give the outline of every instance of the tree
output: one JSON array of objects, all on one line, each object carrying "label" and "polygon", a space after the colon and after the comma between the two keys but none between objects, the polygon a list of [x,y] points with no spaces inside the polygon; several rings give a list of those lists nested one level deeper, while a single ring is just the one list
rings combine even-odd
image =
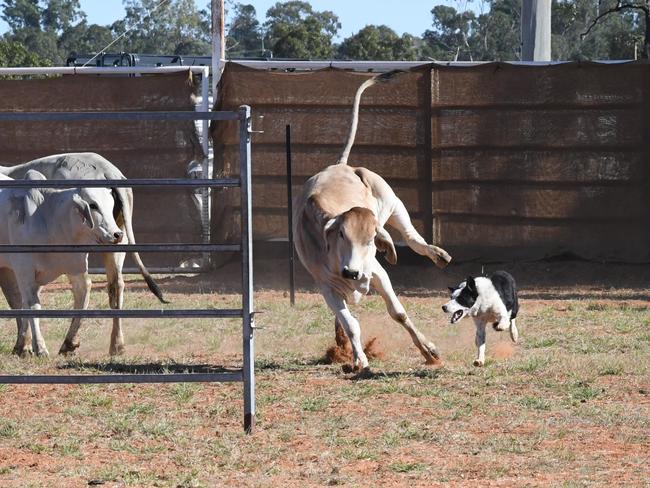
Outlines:
[{"label": "tree", "polygon": [[88,25],[86,21],[84,20],[78,24],[70,27],[61,34],[58,41],[59,50],[69,56],[80,54],[90,54],[95,53],[112,42],[113,38],[113,33],[109,26],[102,26],[95,24]]},{"label": "tree", "polygon": [[2,18],[10,26],[10,31],[4,36],[5,40],[22,45],[28,52],[33,53],[36,57],[23,58],[25,62],[41,59],[57,65],[63,64],[68,54],[59,44],[59,39],[65,30],[73,28],[74,22],[85,22],[85,14],[80,9],[79,0],[4,0],[2,7]]},{"label": "tree", "polygon": [[2,39],[0,42],[0,66],[5,67],[39,66],[49,66],[50,64],[48,60],[42,58],[25,48],[25,46],[18,42]]},{"label": "tree", "polygon": [[[616,0],[614,4],[610,4],[608,8],[604,5],[599,4],[599,12],[581,35],[582,40],[593,32],[595,37],[597,27],[609,24],[610,30],[618,31],[619,36],[610,37],[610,42],[620,42],[622,37],[623,43],[628,44],[635,43],[639,40],[642,44],[641,57],[646,59],[650,59],[650,0],[634,0],[628,1],[620,0]],[[636,36],[629,31],[635,31],[635,26],[638,33]],[[617,18],[618,22],[613,19]],[[613,14],[621,14],[616,16]],[[639,19],[643,19],[642,23]],[[641,30],[643,33],[641,37]]]},{"label": "tree", "polygon": [[211,20],[208,10],[198,10],[195,0],[173,0],[162,4],[157,0],[124,0],[126,14],[125,19],[116,22],[110,27],[116,36],[124,34],[124,38],[117,44],[117,49],[132,52],[156,54],[190,54],[187,50],[192,49],[192,54],[210,54],[210,45]]},{"label": "tree", "polygon": [[474,34],[470,42],[473,52],[474,59],[485,61],[509,61],[521,59],[520,49],[521,39],[521,2],[517,0],[492,0],[487,3],[490,7],[489,11],[478,16],[475,23]]},{"label": "tree", "polygon": [[261,31],[261,27],[256,15],[256,10],[253,5],[237,3],[234,7],[234,13],[231,22],[227,27],[228,31],[226,39],[226,50],[230,57],[262,56],[263,54],[263,41]]},{"label": "tree", "polygon": [[418,55],[414,41],[414,37],[409,34],[405,34],[400,37],[395,31],[384,25],[378,26],[372,25],[368,25],[357,33],[344,40],[339,47],[339,54],[342,58],[360,60],[416,60]]},{"label": "tree", "polygon": [[293,0],[284,3],[278,2],[266,12],[267,19],[264,25],[266,30],[265,41],[266,47],[271,50],[274,57],[291,58],[331,59],[336,53],[331,41],[341,27],[338,17],[332,11],[315,12],[308,2]]},{"label": "tree", "polygon": [[474,33],[476,18],[475,12],[469,10],[459,13],[452,6],[439,5],[430,10],[433,17],[433,30],[428,30],[422,35],[428,47],[427,55],[432,58],[438,60],[456,61],[461,60],[474,60],[470,40]]},{"label": "tree", "polygon": [[86,14],[80,8],[79,0],[48,0],[46,6],[43,8],[41,16],[41,23],[45,31],[52,31],[60,33],[68,29],[77,22],[81,21],[85,22]]}]

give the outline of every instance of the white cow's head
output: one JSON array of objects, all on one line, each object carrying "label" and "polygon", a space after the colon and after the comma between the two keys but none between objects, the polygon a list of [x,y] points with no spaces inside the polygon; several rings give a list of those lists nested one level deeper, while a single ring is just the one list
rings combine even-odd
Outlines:
[{"label": "white cow's head", "polygon": [[72,204],[73,214],[71,218],[74,227],[79,235],[83,235],[90,242],[102,244],[117,244],[122,240],[124,233],[116,224],[114,216],[114,208],[115,202],[111,190],[104,188],[83,188],[73,191],[72,196]]},{"label": "white cow's head", "polygon": [[386,253],[386,258],[391,264],[395,264],[397,259],[393,242],[389,234],[381,227],[372,211],[362,207],[353,207],[353,208],[329,220],[324,227],[324,235],[327,246],[327,250],[330,269],[344,278],[356,282],[352,285],[359,291],[367,292],[369,288],[369,283],[372,273],[372,263],[377,250]]}]

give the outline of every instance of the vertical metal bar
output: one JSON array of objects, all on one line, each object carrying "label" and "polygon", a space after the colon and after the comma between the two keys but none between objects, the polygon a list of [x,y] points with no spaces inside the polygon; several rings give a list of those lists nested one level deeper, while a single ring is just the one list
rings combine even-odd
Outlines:
[{"label": "vertical metal bar", "polygon": [[294,242],[292,221],[293,213],[292,184],[292,162],[291,139],[291,126],[289,123],[286,127],[286,154],[287,202],[288,225],[289,267],[290,305],[295,306],[295,259]]},{"label": "vertical metal bar", "polygon": [[[423,194],[420,199],[421,207],[424,223],[424,237],[427,242],[431,243],[435,243],[434,221],[433,212],[433,160],[434,152],[432,147],[433,141],[433,130],[435,129],[432,124],[432,103],[433,99],[432,90],[432,68],[427,67],[423,75],[422,84],[423,88],[422,99],[424,106],[422,111],[424,136],[423,141],[424,146],[423,151],[423,186],[420,187]],[[436,146],[436,156],[438,156],[438,149]],[[436,157],[436,162],[439,162],[439,157]]]},{"label": "vertical metal bar", "polygon": [[244,428],[247,433],[251,433],[255,423],[255,391],[254,368],[254,315],[253,292],[253,259],[251,179],[251,110],[249,106],[241,106],[239,110],[240,116],[240,137],[241,223],[242,275],[243,342],[244,414]]},{"label": "vertical metal bar", "polygon": [[[201,220],[203,239],[203,243],[209,244],[211,240],[211,197],[211,188],[202,188]],[[204,157],[202,167],[202,178],[207,179],[211,177],[210,173],[209,156],[209,120],[204,120],[202,124],[202,146]],[[205,67],[202,73],[201,88],[202,98],[201,111],[208,113],[211,109],[209,102],[209,67]],[[211,253],[204,252],[202,258],[202,268],[210,268],[210,263]]]}]

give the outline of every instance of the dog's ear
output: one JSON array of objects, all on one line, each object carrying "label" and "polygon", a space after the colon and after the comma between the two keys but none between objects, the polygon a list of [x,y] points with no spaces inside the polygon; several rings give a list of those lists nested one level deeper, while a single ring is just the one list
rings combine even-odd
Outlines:
[{"label": "dog's ear", "polygon": [[476,292],[476,285],[475,280],[472,276],[468,276],[466,280],[466,286],[468,289],[469,290],[473,292]]},{"label": "dog's ear", "polygon": [[385,253],[385,258],[389,263],[393,265],[397,263],[397,257],[396,252],[392,238],[386,230],[380,226],[377,226],[376,232],[377,232],[375,239],[375,244],[377,248],[380,252]]},{"label": "dog's ear", "polygon": [[449,286],[448,289],[451,292],[449,293],[453,293],[456,289],[457,288]]}]

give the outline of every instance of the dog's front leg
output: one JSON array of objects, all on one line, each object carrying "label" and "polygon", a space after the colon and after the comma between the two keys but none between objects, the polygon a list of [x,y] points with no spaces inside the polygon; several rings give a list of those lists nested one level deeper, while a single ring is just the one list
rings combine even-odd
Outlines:
[{"label": "dog's front leg", "polygon": [[473,364],[475,366],[480,367],[484,366],[485,362],[486,338],[486,322],[481,319],[475,317],[474,321],[476,329],[475,343],[477,348],[477,357]]},{"label": "dog's front leg", "polygon": [[332,311],[338,321],[342,326],[352,345],[354,361],[354,368],[358,370],[363,370],[368,368],[368,360],[363,350],[361,342],[361,335],[359,322],[354,318],[348,308],[345,300],[340,297],[329,287],[325,285],[321,287],[321,292],[328,306]]}]

